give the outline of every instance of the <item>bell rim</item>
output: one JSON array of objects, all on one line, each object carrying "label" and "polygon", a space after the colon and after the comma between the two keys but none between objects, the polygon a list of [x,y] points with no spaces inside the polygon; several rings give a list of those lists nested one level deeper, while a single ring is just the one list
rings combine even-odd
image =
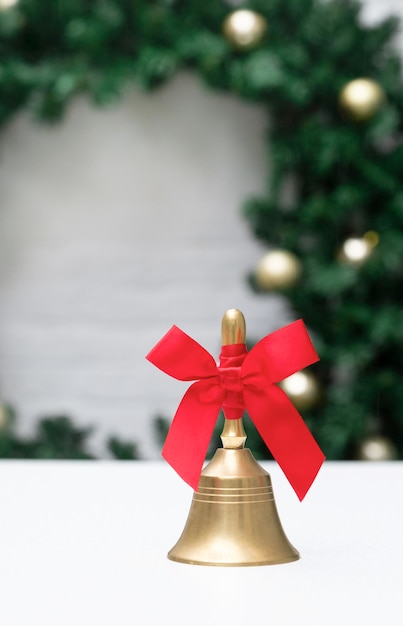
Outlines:
[{"label": "bell rim", "polygon": [[298,553],[287,558],[272,560],[264,560],[253,562],[250,561],[246,562],[219,562],[201,561],[190,559],[186,559],[173,556],[168,553],[167,558],[172,561],[184,564],[218,567],[246,567],[263,566],[287,564],[288,563],[295,562],[301,559],[299,552]]}]

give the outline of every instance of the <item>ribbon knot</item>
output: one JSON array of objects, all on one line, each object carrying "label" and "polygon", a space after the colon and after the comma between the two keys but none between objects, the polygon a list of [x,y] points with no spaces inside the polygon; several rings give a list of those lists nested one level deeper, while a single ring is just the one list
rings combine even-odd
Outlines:
[{"label": "ribbon knot", "polygon": [[197,342],[174,325],[148,354],[146,358],[164,372],[179,380],[194,381],[185,393],[177,409],[165,442],[162,455],[188,484],[196,490],[206,453],[219,412],[223,408],[226,419],[239,419],[246,409],[265,443],[282,469],[300,500],[304,498],[323,462],[325,457],[293,404],[276,383],[319,359],[302,320],[298,320],[262,338],[248,353],[245,344],[223,346],[218,367],[212,356]]},{"label": "ribbon knot", "polygon": [[218,369],[219,373],[220,381],[222,385],[226,391],[242,391],[243,386],[241,376],[241,367],[224,367],[220,366]]},{"label": "ribbon knot", "polygon": [[[243,395],[243,385],[241,377],[241,367],[224,367],[220,366],[218,369],[219,373],[220,382],[224,391],[223,407],[225,406],[243,409],[245,405]],[[231,419],[230,415],[227,419]]]}]

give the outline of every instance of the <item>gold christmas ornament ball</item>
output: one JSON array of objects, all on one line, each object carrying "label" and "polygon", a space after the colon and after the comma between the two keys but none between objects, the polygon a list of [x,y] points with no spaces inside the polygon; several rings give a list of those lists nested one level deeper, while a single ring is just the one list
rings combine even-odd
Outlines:
[{"label": "gold christmas ornament ball", "polygon": [[9,411],[7,407],[3,405],[0,405],[0,432],[6,430],[8,427],[10,423],[10,416]]},{"label": "gold christmas ornament ball", "polygon": [[266,19],[261,15],[251,10],[241,9],[233,12],[226,18],[223,24],[223,33],[226,39],[235,47],[245,49],[252,48],[259,44],[265,35],[268,27]]},{"label": "gold christmas ornament ball", "polygon": [[258,264],[255,271],[255,280],[256,284],[261,290],[286,289],[294,286],[300,277],[302,272],[302,265],[299,259],[291,252],[279,249],[273,250],[265,254]]},{"label": "gold christmas ornament ball", "polygon": [[17,5],[19,1],[20,0],[0,0],[0,11],[3,11],[13,7]]},{"label": "gold christmas ornament ball", "polygon": [[377,113],[386,99],[385,93],[381,86],[376,81],[365,78],[358,78],[346,84],[340,93],[339,98],[339,104],[341,109],[348,118],[354,121],[361,122],[367,121]]},{"label": "gold christmas ornament ball", "polygon": [[301,411],[313,408],[318,404],[321,398],[321,388],[315,376],[309,371],[302,370],[288,377],[279,383],[280,388],[284,391],[297,409]]},{"label": "gold christmas ornament ball", "polygon": [[361,442],[358,447],[357,456],[358,460],[371,461],[387,461],[396,460],[398,456],[397,450],[394,444],[390,440],[383,436],[376,435],[374,436],[368,437]]},{"label": "gold christmas ornament ball", "polygon": [[344,263],[357,267],[360,266],[367,261],[379,241],[379,235],[374,231],[368,231],[362,238],[356,237],[348,238],[342,245],[339,255],[339,260]]}]

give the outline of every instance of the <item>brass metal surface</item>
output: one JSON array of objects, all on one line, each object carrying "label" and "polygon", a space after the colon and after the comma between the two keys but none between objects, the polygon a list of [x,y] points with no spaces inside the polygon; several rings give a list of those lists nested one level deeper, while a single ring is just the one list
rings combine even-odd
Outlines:
[{"label": "brass metal surface", "polygon": [[[188,564],[218,566],[252,566],[285,563],[299,559],[299,553],[287,539],[279,518],[273,493],[270,475],[256,462],[250,450],[244,447],[246,436],[241,419],[237,420],[225,420],[221,437],[224,447],[217,450],[211,461],[202,471],[198,488],[194,493],[186,525],[178,541],[168,554],[168,559]],[[234,308],[224,314],[222,325],[222,345],[230,345],[236,343],[245,343],[245,323],[242,313]]]},{"label": "brass metal surface", "polygon": [[195,565],[226,566],[251,566],[277,564],[294,561],[299,558],[299,554],[286,537],[279,518],[274,498],[270,476],[255,460],[249,449],[230,450],[226,449],[218,449],[212,460],[202,472],[198,489],[194,494],[188,518],[180,539],[167,555],[172,560]]},{"label": "brass metal surface", "polygon": [[224,426],[220,437],[224,448],[229,449],[243,449],[247,438],[243,425],[243,418],[230,420],[226,419],[224,421]]},{"label": "brass metal surface", "polygon": [[221,329],[221,339],[222,345],[229,345],[245,343],[246,335],[246,326],[244,317],[241,311],[237,309],[229,309],[223,314]]}]

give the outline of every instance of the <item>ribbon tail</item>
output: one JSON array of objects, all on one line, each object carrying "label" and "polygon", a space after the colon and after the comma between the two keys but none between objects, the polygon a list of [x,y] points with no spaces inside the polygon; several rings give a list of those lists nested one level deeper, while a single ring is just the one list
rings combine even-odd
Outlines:
[{"label": "ribbon tail", "polygon": [[299,413],[284,392],[278,386],[272,385],[260,393],[246,392],[246,407],[252,419],[262,438],[289,481],[300,501],[302,501],[311,486],[325,459],[324,455]]},{"label": "ribbon tail", "polygon": [[206,381],[199,381],[190,386],[179,405],[169,430],[162,452],[162,456],[173,468],[184,481],[197,491],[200,475],[214,428],[221,406],[222,396],[221,389],[217,387],[215,392],[211,394],[211,384]]}]

